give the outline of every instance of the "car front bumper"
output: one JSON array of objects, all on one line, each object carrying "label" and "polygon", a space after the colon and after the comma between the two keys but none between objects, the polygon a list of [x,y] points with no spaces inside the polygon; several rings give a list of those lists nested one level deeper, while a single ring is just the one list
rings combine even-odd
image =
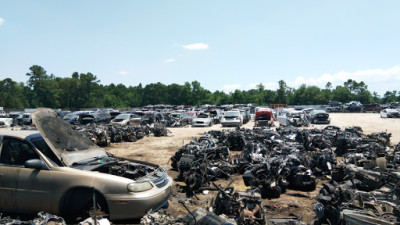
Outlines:
[{"label": "car front bumper", "polygon": [[169,180],[167,185],[162,188],[155,188],[149,191],[138,193],[114,194],[106,194],[105,197],[107,201],[109,209],[109,214],[110,220],[127,220],[140,218],[150,211],[156,211],[161,208],[168,205],[168,200],[171,194],[173,181],[169,176],[168,178]]},{"label": "car front bumper", "polygon": [[192,126],[195,127],[203,127],[210,126],[210,123],[192,123]]}]

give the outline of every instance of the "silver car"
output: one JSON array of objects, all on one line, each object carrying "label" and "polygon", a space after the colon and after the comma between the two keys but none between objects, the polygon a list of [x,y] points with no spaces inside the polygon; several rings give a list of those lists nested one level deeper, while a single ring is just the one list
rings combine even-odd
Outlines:
[{"label": "silver car", "polygon": [[228,126],[242,126],[243,124],[243,118],[240,112],[241,111],[226,111],[223,116],[221,120],[221,124],[223,127]]},{"label": "silver car", "polygon": [[197,117],[192,120],[192,127],[201,126],[211,126],[213,125],[214,117],[213,119],[209,113],[200,113]]},{"label": "silver car", "polygon": [[[116,157],[96,145],[88,138],[73,130],[71,125],[63,120],[56,117],[56,113],[50,109],[41,109],[32,113],[33,122],[39,130],[41,134],[24,131],[3,131],[0,136],[0,211],[16,213],[35,213],[43,211],[62,216],[70,223],[86,218],[92,213],[95,205],[97,214],[108,215],[110,220],[120,220],[140,218],[148,212],[168,205],[168,199],[171,193],[172,179],[166,174],[165,170],[154,164]],[[96,205],[92,204],[95,199]]]},{"label": "silver car", "polygon": [[113,119],[112,119],[110,123],[111,125],[116,124],[123,126],[124,126],[132,124],[138,124],[137,120],[140,120],[140,116],[136,114],[120,114]]}]

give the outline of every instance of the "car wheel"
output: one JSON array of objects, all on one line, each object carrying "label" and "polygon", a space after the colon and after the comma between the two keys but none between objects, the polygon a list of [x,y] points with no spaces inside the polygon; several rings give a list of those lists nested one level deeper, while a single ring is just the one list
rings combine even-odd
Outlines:
[{"label": "car wheel", "polygon": [[[63,216],[68,223],[74,223],[74,224],[87,218],[93,216],[94,212],[93,197],[93,191],[88,189],[79,189],[68,193],[64,198],[64,205],[61,212],[62,212]],[[96,207],[96,215],[102,215],[104,218],[108,213],[108,207],[105,198],[99,193],[95,191]]]}]

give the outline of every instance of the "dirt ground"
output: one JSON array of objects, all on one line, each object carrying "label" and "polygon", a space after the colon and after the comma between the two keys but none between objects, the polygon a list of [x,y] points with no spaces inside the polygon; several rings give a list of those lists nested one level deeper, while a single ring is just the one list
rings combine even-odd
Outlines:
[{"label": "dirt ground", "polygon": [[[177,172],[171,170],[171,166],[170,157],[182,146],[188,143],[193,138],[199,137],[205,132],[212,130],[218,130],[227,129],[218,124],[205,128],[193,128],[189,127],[179,128],[168,128],[171,132],[168,137],[156,137],[150,136],[133,143],[119,143],[113,144],[105,149],[118,156],[152,162],[161,166],[167,170],[169,175],[173,178],[177,178]],[[286,217],[292,214],[302,216],[303,222],[310,223],[314,215],[312,208],[313,204],[321,186],[324,181],[319,181],[318,185],[315,191],[311,192],[302,192],[289,190],[278,199],[264,200],[263,203],[267,211],[267,216],[274,217]],[[360,126],[366,134],[375,132],[386,131],[392,134],[391,140],[392,146],[400,142],[400,119],[382,119],[378,113],[330,113],[331,124],[342,128],[354,126]],[[210,192],[206,194],[201,193],[197,195],[198,199],[196,197],[186,198],[186,196],[178,191],[184,184],[175,181],[174,186],[174,192],[169,202],[171,206],[167,209],[175,217],[186,215],[187,211],[177,202],[181,199],[185,201],[190,209],[194,209],[200,207],[207,207],[211,199],[215,196],[216,192]],[[235,190],[244,191],[248,188],[244,185],[241,175],[237,175],[232,177]],[[252,129],[255,122],[250,122],[242,127]],[[223,185],[228,183],[227,179],[216,182]],[[312,125],[311,128],[322,128],[326,125]]]}]

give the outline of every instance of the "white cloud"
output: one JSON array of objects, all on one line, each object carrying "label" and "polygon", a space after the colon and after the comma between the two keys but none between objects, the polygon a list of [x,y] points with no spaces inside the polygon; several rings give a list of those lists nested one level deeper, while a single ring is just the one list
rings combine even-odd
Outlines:
[{"label": "white cloud", "polygon": [[334,87],[338,85],[343,85],[343,83],[349,79],[357,80],[355,81],[359,82],[364,81],[370,90],[377,91],[381,93],[385,91],[390,90],[389,91],[398,89],[395,84],[397,84],[400,77],[400,65],[399,65],[386,69],[377,69],[361,70],[353,72],[342,71],[332,74],[327,73],[317,77],[311,77],[305,78],[299,75],[293,82],[288,82],[288,86],[297,88],[299,86],[303,84],[310,85],[315,85],[324,88],[327,82],[331,82]]},{"label": "white cloud", "polygon": [[222,88],[225,93],[229,93],[235,91],[236,89],[240,89],[241,85],[239,84],[227,84],[223,85],[223,88]]},{"label": "white cloud", "polygon": [[201,50],[208,49],[208,45],[203,43],[193,43],[195,44],[183,45],[182,47],[188,50]]},{"label": "white cloud", "polygon": [[122,75],[128,75],[130,73],[126,71],[120,71],[119,73]]},{"label": "white cloud", "polygon": [[164,60],[165,63],[171,63],[175,62],[175,59],[171,59],[173,58]]},{"label": "white cloud", "polygon": [[2,18],[0,18],[0,26],[4,24],[5,20]]},{"label": "white cloud", "polygon": [[363,81],[366,83],[383,82],[394,79],[400,75],[400,66],[396,66],[385,70],[381,69],[369,70],[363,70],[352,72],[341,71],[334,74],[322,74],[321,76],[304,78],[303,76],[298,76],[293,82],[289,82],[291,85],[298,86],[302,84],[315,85],[319,86],[324,85],[328,82],[330,82],[334,85],[341,85],[350,78],[357,81]]}]

